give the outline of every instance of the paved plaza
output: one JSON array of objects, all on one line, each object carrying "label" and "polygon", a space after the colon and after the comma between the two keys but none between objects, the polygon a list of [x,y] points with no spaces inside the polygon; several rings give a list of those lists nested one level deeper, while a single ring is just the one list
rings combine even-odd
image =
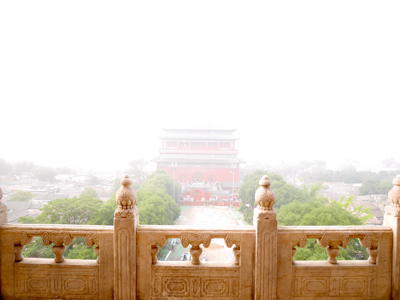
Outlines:
[{"label": "paved plaza", "polygon": [[176,223],[178,225],[186,225],[209,226],[218,227],[238,225],[246,225],[243,219],[242,215],[237,208],[232,208],[220,206],[181,206],[181,214]]},{"label": "paved plaza", "polygon": [[[215,228],[219,228],[246,225],[241,214],[237,208],[233,208],[217,206],[181,206],[181,214],[176,223],[178,225],[211,226]],[[207,248],[203,249],[202,261],[233,261],[234,259],[233,254],[231,249],[227,248],[223,239],[213,239],[211,245]],[[179,240],[176,240],[165,258],[167,260],[172,261],[189,259],[189,248],[183,248],[181,245]]]}]

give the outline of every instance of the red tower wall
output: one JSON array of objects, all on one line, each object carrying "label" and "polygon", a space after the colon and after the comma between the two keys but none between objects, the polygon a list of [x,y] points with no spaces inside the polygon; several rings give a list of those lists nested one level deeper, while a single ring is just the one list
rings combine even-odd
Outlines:
[{"label": "red tower wall", "polygon": [[180,200],[185,204],[196,205],[239,205],[238,196],[238,191],[240,179],[239,161],[237,158],[237,151],[233,134],[234,130],[176,130],[166,130],[166,134],[162,139],[162,146],[160,150],[160,156],[158,160],[158,168],[164,170],[182,185],[183,189],[183,199]]}]

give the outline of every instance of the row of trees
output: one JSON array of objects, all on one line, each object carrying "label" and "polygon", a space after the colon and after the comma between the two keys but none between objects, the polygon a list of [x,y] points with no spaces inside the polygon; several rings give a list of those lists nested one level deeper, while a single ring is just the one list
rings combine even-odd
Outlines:
[{"label": "row of trees", "polygon": [[33,199],[34,195],[30,192],[29,191],[17,190],[18,191],[14,191],[10,196],[9,201],[26,202],[28,202]]},{"label": "row of trees", "polygon": [[302,172],[299,175],[304,181],[309,183],[314,182],[331,182],[358,183],[362,183],[360,190],[360,195],[377,194],[386,194],[391,187],[391,181],[400,171],[400,165],[392,163],[392,166],[396,166],[398,170],[374,172],[370,171],[359,171],[354,167],[349,167],[338,170],[330,170],[325,167],[315,168],[308,171]]},{"label": "row of trees", "polygon": [[[273,208],[277,211],[277,218],[280,225],[361,225],[372,216],[369,210],[359,206],[355,206],[351,197],[344,198],[339,201],[334,201],[320,195],[318,185],[313,185],[306,187],[299,188],[288,183],[280,176],[276,174],[269,174],[271,181],[271,187],[275,194],[277,200]],[[246,221],[251,225],[253,216],[253,210],[255,206],[254,195],[258,185],[259,178],[267,172],[259,170],[251,173],[245,177],[240,189],[240,197],[242,200],[242,205],[240,209],[243,213]],[[327,259],[326,251],[318,245],[316,240],[309,240],[306,247],[298,249],[295,259],[304,260]],[[346,249],[341,249],[338,259],[366,259],[367,255],[366,250],[360,245],[359,241],[355,239],[351,241]]]},{"label": "row of trees", "polygon": [[[86,188],[78,197],[58,199],[51,201],[42,208],[40,215],[33,217],[21,217],[18,222],[29,224],[37,223],[46,224],[80,224],[103,225],[112,225],[114,213],[116,206],[115,196],[104,202],[100,200],[96,192],[90,188]],[[141,185],[137,191],[137,205],[139,212],[139,222],[142,224],[156,224],[165,225],[174,224],[181,213],[176,201],[181,193],[181,186],[177,183],[163,171],[157,171],[149,176]],[[66,249],[65,254],[66,258],[83,258],[90,259],[94,257],[93,251],[87,248],[82,239],[76,239],[75,242]],[[25,248],[24,254],[29,257],[52,257],[52,253],[50,247],[45,247],[42,243],[41,239],[37,239]]]},{"label": "row of trees", "polygon": [[71,169],[65,168],[55,168],[36,165],[33,163],[28,161],[24,161],[13,163],[11,163],[5,160],[0,158],[0,176],[10,176],[15,175],[30,174],[39,180],[44,181],[51,182],[55,180],[55,176],[59,174],[70,174],[74,172]]},{"label": "row of trees", "polygon": [[391,189],[392,185],[392,181],[395,175],[396,174],[389,174],[382,177],[382,178],[367,180],[362,183],[362,185],[360,189],[360,193],[361,195],[382,194],[387,194],[390,189]]}]

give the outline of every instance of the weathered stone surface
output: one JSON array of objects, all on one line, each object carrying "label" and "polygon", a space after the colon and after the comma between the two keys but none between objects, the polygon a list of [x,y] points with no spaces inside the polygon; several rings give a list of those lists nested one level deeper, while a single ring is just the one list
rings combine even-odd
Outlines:
[{"label": "weathered stone surface", "polygon": [[116,195],[117,208],[114,215],[114,300],[132,300],[136,299],[136,230],[138,222],[135,205],[136,203],[134,192],[131,187],[131,180],[126,176],[121,182],[121,186]]}]

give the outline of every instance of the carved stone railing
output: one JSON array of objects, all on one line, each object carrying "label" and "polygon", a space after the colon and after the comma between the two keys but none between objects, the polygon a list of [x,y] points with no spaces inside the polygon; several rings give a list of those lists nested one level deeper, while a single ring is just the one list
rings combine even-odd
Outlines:
[{"label": "carved stone railing", "polygon": [[[157,299],[176,299],[173,297],[181,297],[194,298],[206,297],[214,298],[217,294],[222,299],[252,299],[253,273],[254,263],[253,265],[255,234],[254,228],[249,227],[216,229],[185,226],[139,226],[137,232],[137,243],[138,247],[137,258],[137,294],[140,299],[150,297]],[[191,261],[157,261],[158,248],[163,246],[171,238],[180,239],[183,247],[190,247]],[[233,261],[213,262],[200,262],[200,257],[203,248],[207,248],[214,239],[223,239],[227,247],[231,248],[234,256]]]},{"label": "carved stone railing", "polygon": [[[27,225],[17,225],[4,225],[0,227],[1,247],[1,294],[4,299],[24,299],[28,297],[44,297],[50,299],[58,297],[63,297],[67,298],[76,297],[87,299],[111,299],[113,287],[112,281],[113,265],[113,226],[48,225],[37,224]],[[66,247],[72,244],[75,238],[85,238],[85,244],[89,247],[93,246],[98,260],[65,259],[63,255]],[[30,243],[36,237],[40,237],[45,245],[52,245],[52,250],[54,254],[54,259],[34,258],[24,258],[22,254],[24,247]]]},{"label": "carved stone railing", "polygon": [[[287,298],[300,299],[307,297],[334,297],[338,299],[372,299],[390,299],[391,288],[392,232],[391,227],[377,226],[287,226],[278,228],[279,249],[278,254],[278,287],[277,294],[283,299]],[[308,239],[316,239],[321,246],[327,250],[328,261],[294,261],[293,258],[296,252],[296,247],[305,247]],[[369,254],[369,260],[336,260],[340,248],[346,248],[351,239],[358,239],[367,250]],[[291,286],[291,290],[285,289],[285,284]]]},{"label": "carved stone railing", "polygon": [[[276,198],[270,188],[269,178],[265,176],[260,180],[260,186],[255,195],[257,206],[254,212],[254,226],[223,228],[184,226],[139,226],[135,195],[128,178],[124,178],[116,197],[117,207],[114,217],[114,226],[30,225],[0,225],[0,282],[2,299],[75,299],[166,300],[171,299],[258,300],[361,299],[400,299],[400,176],[393,179],[394,186],[388,195],[392,205],[386,210],[383,226],[278,226],[273,206]],[[192,261],[158,261],[157,252],[171,238],[180,240],[183,247],[189,248]],[[214,239],[223,239],[233,254],[233,260],[217,262],[202,262],[201,257],[203,250],[211,245]],[[298,247],[305,247],[308,239],[315,239],[325,249],[328,259],[324,261],[295,261],[294,257]],[[84,238],[87,246],[93,246],[98,260],[64,259],[64,250],[76,238]],[[55,259],[23,258],[23,248],[30,243],[34,237],[41,237],[45,245],[51,245]],[[338,260],[338,254],[341,248],[346,248],[352,239],[356,239],[368,250],[369,260]],[[6,207],[0,203],[0,220],[6,221]]]}]

